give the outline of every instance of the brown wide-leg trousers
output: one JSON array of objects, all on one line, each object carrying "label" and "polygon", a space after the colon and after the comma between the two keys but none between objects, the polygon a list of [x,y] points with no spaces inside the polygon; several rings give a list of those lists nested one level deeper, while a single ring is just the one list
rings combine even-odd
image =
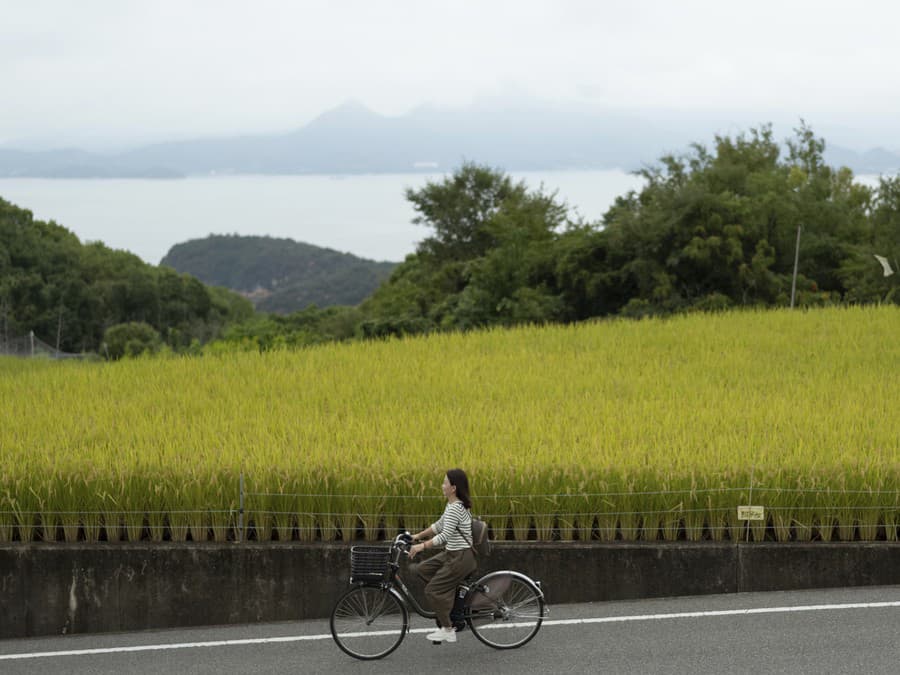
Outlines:
[{"label": "brown wide-leg trousers", "polygon": [[437,621],[444,627],[451,627],[450,613],[453,607],[456,590],[460,582],[468,575],[476,570],[477,564],[470,549],[453,551],[443,551],[419,563],[416,568],[416,572],[421,579],[426,582],[425,591],[425,597],[428,605],[436,614]]}]

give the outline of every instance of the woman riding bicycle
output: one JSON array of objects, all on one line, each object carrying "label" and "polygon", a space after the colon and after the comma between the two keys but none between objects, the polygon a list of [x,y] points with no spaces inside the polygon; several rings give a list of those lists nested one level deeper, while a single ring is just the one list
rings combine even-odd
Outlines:
[{"label": "woman riding bicycle", "polygon": [[443,551],[417,565],[416,573],[426,583],[425,595],[432,608],[441,627],[425,637],[432,642],[456,642],[456,635],[450,617],[459,583],[478,568],[471,547],[472,540],[469,487],[466,473],[459,468],[446,471],[441,490],[448,502],[439,520],[423,531],[412,536],[414,541],[425,540],[410,547],[409,555],[411,559],[427,548],[445,546]]}]

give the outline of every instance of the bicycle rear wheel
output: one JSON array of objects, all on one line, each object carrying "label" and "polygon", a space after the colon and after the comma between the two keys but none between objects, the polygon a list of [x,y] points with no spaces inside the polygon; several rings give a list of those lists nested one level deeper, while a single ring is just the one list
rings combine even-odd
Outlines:
[{"label": "bicycle rear wheel", "polygon": [[333,638],[337,644],[345,653],[362,660],[379,659],[389,654],[397,648],[405,636],[408,626],[408,609],[392,589],[384,589],[378,586],[355,586],[342,595],[336,603],[331,616],[330,625]]},{"label": "bicycle rear wheel", "polygon": [[536,635],[543,621],[545,604],[541,592],[529,578],[516,572],[501,571],[486,575],[473,585],[466,598],[467,620],[475,636],[488,646],[499,649],[512,649],[524,645]]}]

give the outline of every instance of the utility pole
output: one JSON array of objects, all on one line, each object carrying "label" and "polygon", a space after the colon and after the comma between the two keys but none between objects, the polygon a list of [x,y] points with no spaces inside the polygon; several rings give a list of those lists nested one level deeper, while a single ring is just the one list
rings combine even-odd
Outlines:
[{"label": "utility pole", "polygon": [[60,347],[61,337],[62,319],[63,311],[63,306],[64,305],[60,304],[59,309],[58,326],[56,344],[56,357],[59,358]]},{"label": "utility pole", "polygon": [[800,239],[802,226],[798,225],[794,264],[792,286],[790,306],[793,310],[795,302],[796,285],[798,269],[799,253]]}]

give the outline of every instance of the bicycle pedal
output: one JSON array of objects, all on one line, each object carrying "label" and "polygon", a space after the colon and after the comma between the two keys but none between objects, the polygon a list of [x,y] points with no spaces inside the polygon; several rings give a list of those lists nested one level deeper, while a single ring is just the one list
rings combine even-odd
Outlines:
[{"label": "bicycle pedal", "polygon": [[432,641],[432,644],[435,645],[441,645],[442,643],[442,641]]}]

